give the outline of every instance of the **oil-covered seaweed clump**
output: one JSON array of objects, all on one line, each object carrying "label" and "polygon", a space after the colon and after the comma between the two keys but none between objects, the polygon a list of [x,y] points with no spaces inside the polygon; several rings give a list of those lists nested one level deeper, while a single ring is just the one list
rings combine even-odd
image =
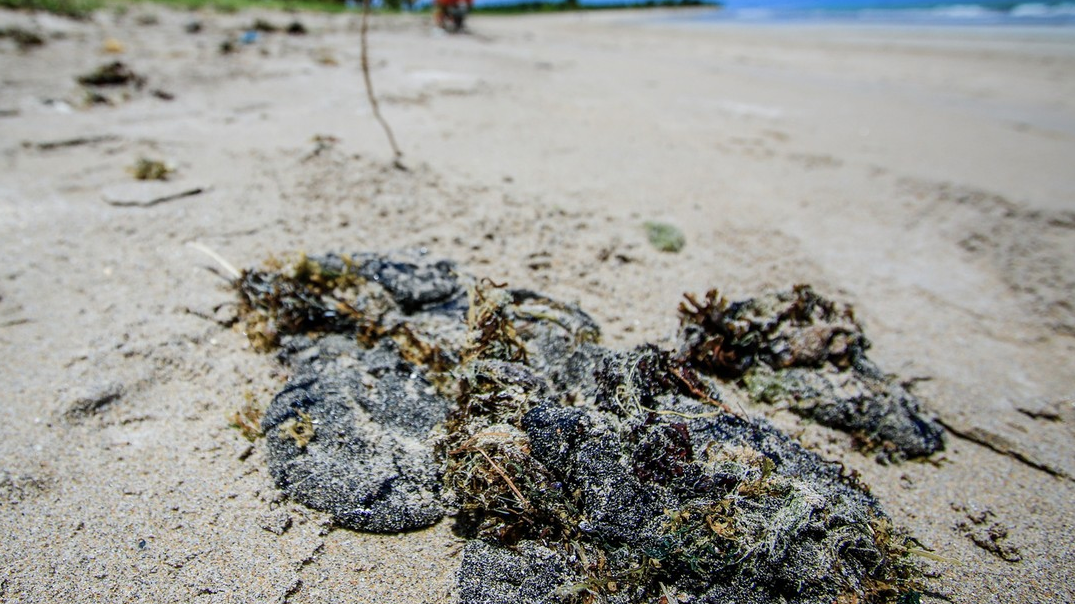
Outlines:
[{"label": "oil-covered seaweed clump", "polygon": [[791,290],[731,303],[711,289],[702,301],[690,295],[681,306],[681,359],[701,371],[723,379],[738,380],[755,400],[768,403],[788,403],[792,410],[826,425],[856,434],[865,448],[876,449],[882,461],[927,456],[943,448],[943,428],[922,414],[920,402],[893,377],[885,374],[864,354],[870,346],[850,307],[820,297],[809,286],[799,285]]},{"label": "oil-covered seaweed clump", "polygon": [[761,329],[735,323],[741,315],[715,310],[716,296],[686,308],[683,347],[674,352],[647,345],[627,352],[600,347],[598,325],[576,306],[461,275],[451,263],[406,257],[331,255],[244,273],[239,281],[247,333],[258,347],[277,349],[294,374],[262,420],[273,478],[291,497],[332,514],[344,526],[373,531],[408,530],[454,514],[460,532],[469,537],[457,579],[463,604],[554,602],[670,603],[881,602],[915,592],[919,575],[911,555],[918,544],[892,527],[876,500],[837,466],[807,451],[764,421],[731,414],[722,401],[763,365],[770,373],[795,369],[854,371],[866,343],[853,319],[816,329],[809,363],[796,343],[818,307]]},{"label": "oil-covered seaweed clump", "polygon": [[242,326],[256,349],[279,349],[279,357],[293,369],[288,385],[273,399],[260,424],[267,441],[270,470],[281,489],[298,501],[332,514],[341,525],[362,530],[389,532],[425,527],[443,517],[438,467],[427,439],[431,430],[445,419],[453,401],[439,390],[446,382],[444,370],[458,362],[464,326],[466,288],[450,263],[418,263],[367,255],[343,256],[330,255],[316,258],[301,257],[290,263],[274,262],[268,270],[246,271],[239,278]]},{"label": "oil-covered seaweed clump", "polygon": [[[618,353],[581,340],[570,356],[542,349],[538,339],[525,337],[530,358],[577,373],[585,366],[593,378],[571,406],[565,405],[566,392],[523,363],[499,358],[474,360],[462,367],[465,384],[442,445],[446,504],[460,510],[465,531],[475,539],[467,545],[459,577],[461,602],[479,604],[526,602],[787,602],[886,601],[915,589],[917,572],[908,555],[915,542],[895,532],[875,500],[836,466],[807,451],[763,421],[743,419],[722,409],[720,392],[696,393],[702,381],[669,352],[649,347]],[[542,330],[562,330],[565,341],[572,336],[558,324]]]}]

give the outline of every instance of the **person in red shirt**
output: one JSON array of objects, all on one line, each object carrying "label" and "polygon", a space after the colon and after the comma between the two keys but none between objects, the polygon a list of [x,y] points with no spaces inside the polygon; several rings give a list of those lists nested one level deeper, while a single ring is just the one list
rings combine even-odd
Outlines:
[{"label": "person in red shirt", "polygon": [[452,8],[457,7],[462,9],[465,5],[465,11],[468,12],[473,8],[473,0],[434,0],[434,14],[435,24],[439,27],[447,30],[451,24],[457,30],[462,28],[462,18],[453,23],[448,23],[448,14]]}]

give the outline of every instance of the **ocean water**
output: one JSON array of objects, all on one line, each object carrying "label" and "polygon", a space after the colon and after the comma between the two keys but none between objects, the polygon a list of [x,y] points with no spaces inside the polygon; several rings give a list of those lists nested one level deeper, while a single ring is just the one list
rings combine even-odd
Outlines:
[{"label": "ocean water", "polygon": [[1075,26],[1075,2],[1067,1],[1024,2],[995,0],[964,1],[882,0],[726,0],[723,7],[693,18],[700,20],[729,21],[836,21],[891,24],[994,26]]},{"label": "ocean water", "polygon": [[[757,22],[802,21],[852,21],[869,23],[906,24],[969,25],[1075,26],[1075,0],[783,0],[701,0],[705,3],[723,5],[711,11],[686,17],[692,21]],[[648,0],[576,0],[583,7],[597,7],[611,5],[646,5]],[[511,6],[530,3],[534,0],[474,0],[475,7]],[[429,4],[433,0],[418,0],[417,5]],[[553,5],[564,0],[542,0]]]}]

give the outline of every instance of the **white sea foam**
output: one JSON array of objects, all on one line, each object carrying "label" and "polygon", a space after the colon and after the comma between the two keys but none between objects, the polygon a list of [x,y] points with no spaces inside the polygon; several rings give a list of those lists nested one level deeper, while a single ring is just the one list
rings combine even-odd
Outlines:
[{"label": "white sea foam", "polygon": [[1075,17],[1075,4],[1068,3],[1051,5],[1042,3],[1027,3],[1015,6],[1009,13],[1010,16],[1016,18],[1039,18],[1062,17]]}]

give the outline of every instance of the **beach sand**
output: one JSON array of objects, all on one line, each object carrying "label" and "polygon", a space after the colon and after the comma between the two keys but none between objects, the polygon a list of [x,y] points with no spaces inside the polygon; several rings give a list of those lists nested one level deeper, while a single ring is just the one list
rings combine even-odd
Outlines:
[{"label": "beach sand", "polygon": [[[882,465],[851,448],[851,437],[798,419],[785,409],[757,409],[808,447],[859,472],[892,517],[949,562],[927,562],[930,595],[961,603],[1075,601],[1075,171],[1075,29],[874,28],[861,25],[691,25],[658,11],[521,17],[471,17],[472,35],[444,36],[420,16],[378,17],[371,32],[372,78],[408,169],[399,171],[367,103],[359,65],[358,17],[275,13],[186,13],[137,4],[124,14],[100,11],[89,23],[1,12],[0,26],[21,25],[46,34],[45,46],[20,52],[9,38],[0,41],[0,597],[11,602],[451,602],[461,546],[448,522],[408,535],[370,535],[334,528],[325,515],[288,501],[274,488],[260,443],[248,443],[228,419],[249,398],[266,404],[287,377],[272,357],[254,352],[233,322],[236,297],[221,266],[187,244],[197,241],[242,268],[285,253],[425,248],[470,272],[580,303],[602,325],[607,345],[672,344],[681,294],[718,288],[733,300],[801,282],[856,307],[880,366],[903,377],[950,430],[948,449],[929,463]],[[74,78],[115,59],[148,78],[144,88],[108,93],[115,104],[87,106]],[[284,26],[297,18],[310,30],[304,37],[270,33],[226,56],[218,48],[257,17]],[[642,224],[649,219],[677,224],[688,241],[681,253],[662,253],[648,245]],[[127,169],[143,156],[173,163],[173,178],[138,190]],[[192,190],[202,192],[149,205],[129,205]],[[108,38],[121,42],[123,54],[104,53]]]}]

